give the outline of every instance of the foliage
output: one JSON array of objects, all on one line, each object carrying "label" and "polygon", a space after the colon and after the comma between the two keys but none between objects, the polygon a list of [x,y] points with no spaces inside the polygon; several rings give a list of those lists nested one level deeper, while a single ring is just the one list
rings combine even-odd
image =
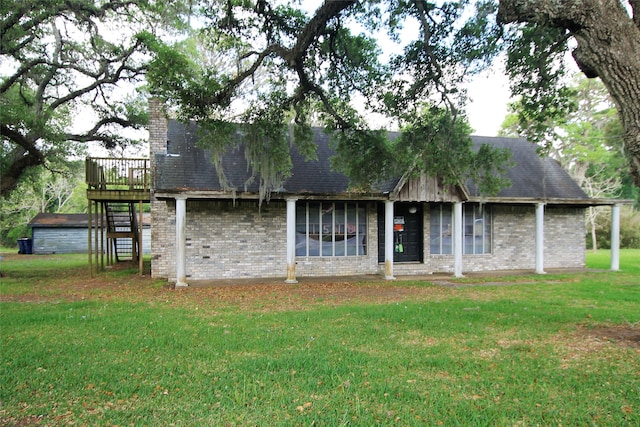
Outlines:
[{"label": "foliage", "polygon": [[86,212],[87,206],[84,178],[84,163],[80,161],[70,162],[54,172],[45,169],[35,168],[29,169],[18,186],[9,196],[5,198],[0,206],[0,244],[15,246],[17,238],[30,236],[30,230],[27,224],[37,213],[71,213]]},{"label": "foliage", "polygon": [[532,117],[530,107],[524,97],[509,106],[510,113],[503,122],[500,134],[508,136],[524,136],[533,141],[538,141],[544,153],[557,160],[563,166],[591,197],[615,197],[637,199],[637,190],[633,185],[628,169],[624,167],[628,162],[623,146],[622,128],[612,100],[600,79],[588,79],[577,73],[565,87],[567,96],[566,102],[571,108],[557,110],[547,116],[543,126],[540,122],[540,118]]},{"label": "foliage", "polygon": [[[400,298],[367,302],[361,296],[378,283],[338,284],[335,293],[322,302],[317,291],[336,284],[308,284],[313,293],[304,294],[304,285],[270,286],[270,290],[237,286],[191,289],[179,292],[140,276],[109,273],[97,278],[86,278],[86,260],[79,256],[22,256],[3,262],[1,330],[0,374],[4,380],[0,395],[3,405],[0,424],[170,425],[414,425],[431,424],[456,425],[514,425],[522,422],[545,425],[634,425],[638,423],[638,354],[632,337],[638,334],[638,271],[637,252],[622,251],[621,272],[491,278],[508,284],[451,288],[423,282],[397,281],[377,288],[387,296],[397,289]],[[632,339],[597,332],[604,326],[608,332],[627,332]],[[606,267],[606,259],[601,254],[590,267]],[[344,298],[347,286],[355,292],[351,299]]]},{"label": "foliage", "polygon": [[[640,212],[628,206],[622,206],[620,213],[620,248],[640,248]],[[597,243],[594,247],[609,249],[611,246],[611,208],[599,208],[603,210],[603,214],[596,216],[595,222]],[[593,246],[593,234],[587,234],[587,246]]]},{"label": "foliage", "polygon": [[[177,115],[184,120],[197,120],[211,135],[229,135],[226,123],[242,123],[246,155],[254,174],[260,177],[260,190],[264,198],[290,173],[291,164],[287,148],[290,143],[299,145],[310,156],[310,126],[320,122],[333,137],[336,151],[333,167],[350,176],[353,189],[365,190],[398,173],[412,159],[428,157],[437,147],[429,147],[437,130],[450,137],[448,152],[457,157],[456,168],[434,168],[434,163],[410,162],[415,172],[444,173],[446,179],[460,181],[467,175],[493,177],[497,161],[504,156],[484,147],[479,155],[472,152],[468,138],[469,129],[462,112],[466,94],[460,88],[466,77],[480,70],[499,49],[500,32],[495,22],[496,7],[490,2],[425,4],[421,2],[396,0],[387,2],[325,2],[314,11],[290,3],[274,6],[265,1],[247,2],[203,2],[197,12],[200,31],[173,45],[156,40],[150,44],[155,56],[149,67],[148,78],[154,92],[177,110]],[[372,125],[372,118],[413,132],[411,138],[390,139],[379,124]],[[239,143],[223,138],[207,138],[207,148],[212,148],[216,165],[225,149]],[[393,53],[385,58],[377,36],[385,31],[394,46]],[[424,113],[447,119],[434,124],[422,119]],[[482,190],[495,193],[499,182],[495,181]],[[255,141],[255,135],[269,135],[266,141]],[[294,139],[287,130],[290,124],[294,125]]]},{"label": "foliage", "polygon": [[125,85],[140,86],[143,82],[146,65],[144,38],[140,35],[143,28],[162,28],[163,19],[175,15],[173,2],[159,2],[143,0],[94,2],[85,0],[61,1],[24,0],[19,2],[1,2],[0,14],[3,18],[0,28],[0,51],[2,66],[0,77],[0,134],[3,147],[1,161],[2,168],[1,195],[5,196],[15,189],[29,167],[44,166],[54,170],[53,165],[77,154],[87,143],[98,142],[108,149],[127,144],[132,139],[124,136],[124,128],[141,129],[147,121],[146,113],[135,100],[140,95],[122,90]]},{"label": "foliage", "polygon": [[640,97],[640,57],[637,53],[640,49],[640,24],[638,3],[634,0],[611,2],[601,2],[597,0],[577,0],[569,2],[524,1],[519,0],[499,0],[498,20],[503,24],[518,24],[523,32],[511,46],[515,48],[515,63],[511,54],[507,69],[521,76],[528,70],[532,73],[517,85],[523,92],[523,107],[520,117],[529,123],[528,128],[536,130],[535,134],[543,136],[545,128],[553,129],[551,122],[571,111],[570,93],[565,83],[559,80],[563,75],[565,51],[571,45],[573,59],[585,76],[591,78],[599,77],[614,101],[624,130],[622,134],[624,148],[628,155],[630,171],[636,186],[640,187],[640,112],[638,101]]},{"label": "foliage", "polygon": [[[286,147],[293,142],[311,156],[310,125],[321,124],[334,136],[337,149],[335,166],[351,176],[355,189],[367,189],[404,165],[409,147],[398,147],[380,132],[383,127],[413,130],[410,158],[428,157],[434,129],[424,129],[421,112],[446,109],[455,130],[464,127],[465,81],[505,51],[513,93],[521,97],[520,118],[540,141],[554,128],[551,124],[576,108],[565,80],[565,54],[571,45],[575,61],[588,77],[600,76],[620,112],[624,149],[632,168],[630,177],[640,184],[640,138],[638,93],[640,26],[634,2],[601,3],[595,0],[564,1],[552,7],[544,1],[490,0],[425,2],[416,0],[326,1],[312,9],[307,2],[185,0],[165,1],[143,0],[90,2],[86,0],[54,1],[29,0],[0,6],[3,73],[0,88],[2,150],[2,196],[13,190],[27,167],[44,165],[73,151],[76,145],[98,140],[110,148],[126,142],[120,128],[141,126],[147,120],[136,95],[117,91],[121,83],[139,85],[145,72],[153,94],[164,98],[181,119],[199,121],[209,134],[225,133],[228,123],[243,123],[242,135],[269,135],[267,142],[246,138],[246,156],[265,199],[291,171]],[[476,162],[467,144],[454,142],[453,157],[469,163],[455,165],[467,174],[489,177],[498,172],[496,163],[505,157],[499,153],[487,153],[483,162]],[[71,130],[69,117],[77,117],[80,107],[90,107],[96,114],[82,131]],[[217,164],[224,150],[238,145],[209,139]],[[495,193],[499,181],[482,188],[485,193]],[[167,24],[173,31],[161,34]],[[418,172],[426,164],[415,163]]]},{"label": "foliage", "polygon": [[573,98],[575,94],[574,90],[566,84],[566,67],[564,59],[567,48],[568,38],[564,30],[534,23],[512,27],[507,36],[510,41],[508,45],[506,68],[509,78],[512,95],[517,99],[517,107],[513,108],[521,135],[549,150],[551,143],[559,138],[556,132],[556,125],[577,108]]}]

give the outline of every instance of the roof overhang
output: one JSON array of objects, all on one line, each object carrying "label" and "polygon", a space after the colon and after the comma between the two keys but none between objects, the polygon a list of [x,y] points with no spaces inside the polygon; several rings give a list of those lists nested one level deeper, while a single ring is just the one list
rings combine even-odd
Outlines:
[{"label": "roof overhang", "polygon": [[[288,199],[309,200],[371,201],[375,201],[388,200],[390,195],[382,193],[355,192],[333,193],[300,193],[278,192],[272,192],[268,200],[284,200]],[[209,200],[253,200],[258,201],[260,197],[259,193],[247,192],[241,192],[210,190],[183,190],[172,191],[155,191],[154,196],[158,199],[172,199],[179,198]]]},{"label": "roof overhang", "polygon": [[467,199],[468,202],[500,204],[525,204],[529,205],[534,204],[541,204],[564,206],[585,207],[606,206],[610,206],[628,204],[632,204],[635,202],[630,199],[612,199],[600,198],[578,199],[548,198],[517,198],[495,197],[490,197],[474,196]]},{"label": "roof overhang", "polygon": [[[551,198],[521,198],[470,196],[468,191],[464,185],[455,186],[462,197],[463,201],[469,202],[514,205],[532,205],[541,204],[560,206],[587,207],[623,205],[630,205],[635,202],[630,199],[613,199],[601,198],[579,199]],[[358,192],[330,193],[325,194],[313,193],[272,192],[269,200],[282,200],[291,199],[306,200],[375,201],[394,200],[398,193],[394,191],[390,193]],[[155,191],[154,196],[158,199],[173,199],[180,198],[204,200],[249,200],[258,201],[260,197],[259,193],[210,190],[198,190],[178,189],[172,190]]]}]

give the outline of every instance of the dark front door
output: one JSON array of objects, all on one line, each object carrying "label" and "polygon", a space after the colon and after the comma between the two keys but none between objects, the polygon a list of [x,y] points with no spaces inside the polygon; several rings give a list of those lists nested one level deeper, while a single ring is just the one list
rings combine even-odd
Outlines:
[{"label": "dark front door", "polygon": [[[421,262],[423,259],[423,215],[422,204],[418,203],[394,203],[394,231],[393,235],[394,257],[394,262]],[[378,253],[379,262],[384,262],[385,231],[385,214],[384,203],[378,204]]]}]

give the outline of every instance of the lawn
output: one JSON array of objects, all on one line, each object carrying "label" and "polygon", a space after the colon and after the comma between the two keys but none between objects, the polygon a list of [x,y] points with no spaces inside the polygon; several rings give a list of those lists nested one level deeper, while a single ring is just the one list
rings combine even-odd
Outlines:
[{"label": "lawn", "polygon": [[[0,425],[271,426],[475,425],[508,426],[559,425],[640,426],[640,249],[621,252],[621,271],[454,280],[438,283],[411,281],[347,283],[343,282],[173,289],[165,282],[137,275],[135,269],[109,272],[91,278],[86,268],[86,256],[6,256],[0,267],[0,337],[1,350]],[[609,253],[588,254],[589,268],[607,269]]]}]

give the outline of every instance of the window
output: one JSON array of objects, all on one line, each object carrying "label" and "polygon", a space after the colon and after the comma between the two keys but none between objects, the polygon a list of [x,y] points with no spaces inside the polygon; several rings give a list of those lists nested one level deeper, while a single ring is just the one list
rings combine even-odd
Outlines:
[{"label": "window", "polygon": [[[463,204],[463,231],[464,237],[463,254],[482,254],[491,253],[492,249],[491,216],[491,211],[489,207],[485,205],[469,204]],[[453,215],[452,204],[432,205],[430,217],[430,254],[453,254]]]},{"label": "window", "polygon": [[463,220],[464,246],[463,253],[468,254],[482,254],[491,253],[492,248],[491,245],[491,217],[489,208],[485,205],[465,204],[463,211]]},{"label": "window", "polygon": [[296,208],[296,256],[354,256],[366,254],[366,208],[357,203],[339,202],[298,202]]},{"label": "window", "polygon": [[453,234],[453,214],[451,205],[435,205],[431,207],[430,218],[430,254],[452,254],[453,252],[452,240]]}]

